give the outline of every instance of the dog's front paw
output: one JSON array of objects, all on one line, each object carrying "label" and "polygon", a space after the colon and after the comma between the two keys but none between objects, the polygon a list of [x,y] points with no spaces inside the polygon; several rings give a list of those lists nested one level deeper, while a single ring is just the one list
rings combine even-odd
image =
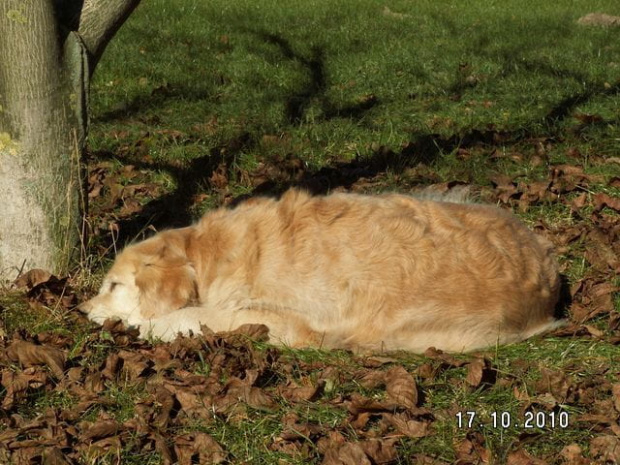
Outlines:
[{"label": "dog's front paw", "polygon": [[176,320],[166,317],[151,320],[140,325],[140,336],[144,338],[153,338],[162,340],[164,342],[169,342],[175,339],[179,333],[183,335],[188,335],[190,331],[194,334],[201,334],[201,324],[197,321],[190,321],[182,319],[176,319]]}]

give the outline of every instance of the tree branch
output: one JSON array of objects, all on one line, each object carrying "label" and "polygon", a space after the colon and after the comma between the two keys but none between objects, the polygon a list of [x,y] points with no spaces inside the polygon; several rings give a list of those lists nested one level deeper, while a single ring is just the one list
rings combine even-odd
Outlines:
[{"label": "tree branch", "polygon": [[108,43],[140,2],[140,0],[84,0],[80,20],[78,32],[87,48],[89,54],[90,72],[92,74]]}]

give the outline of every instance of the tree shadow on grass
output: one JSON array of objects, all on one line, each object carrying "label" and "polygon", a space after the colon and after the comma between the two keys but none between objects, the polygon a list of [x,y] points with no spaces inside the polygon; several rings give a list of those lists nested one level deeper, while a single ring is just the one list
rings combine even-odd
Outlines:
[{"label": "tree shadow on grass", "polygon": [[93,118],[93,123],[105,123],[137,117],[164,107],[168,102],[176,100],[181,100],[201,101],[206,100],[212,97],[212,92],[202,89],[193,89],[185,86],[173,84],[167,84],[154,89],[148,94],[137,95],[128,102],[121,106]]},{"label": "tree shadow on grass", "polygon": [[[173,163],[127,160],[138,170],[163,171],[174,179],[175,189],[146,203],[140,211],[118,221],[118,235],[108,238],[122,245],[144,234],[148,226],[156,230],[187,226],[193,219],[191,208],[194,204],[196,196],[211,188],[213,175],[222,169],[229,169],[240,154],[253,148],[257,143],[248,132],[228,141],[225,145],[211,149],[209,153],[193,159],[187,164],[183,166]],[[383,147],[376,150],[371,156],[344,162],[338,162],[316,170],[304,169],[299,177],[285,167],[278,166],[278,173],[286,173],[276,179],[268,179],[254,188],[250,194],[240,196],[233,200],[231,207],[247,198],[254,196],[278,196],[288,189],[294,187],[304,189],[315,195],[323,194],[340,187],[349,188],[362,178],[372,178],[386,171],[397,173],[420,162],[431,163],[444,152],[451,150],[459,144],[456,138],[444,139],[437,135],[432,134],[421,136],[398,153]],[[100,152],[93,155],[99,160],[116,158],[111,152]],[[271,160],[274,165],[281,165],[279,160]]]},{"label": "tree shadow on grass", "polygon": [[[442,155],[459,148],[498,143],[498,132],[473,130],[466,134],[444,137],[438,134],[420,134],[398,152],[386,147],[377,148],[370,156],[331,164],[317,169],[303,169],[300,176],[285,167],[278,166],[278,173],[285,173],[275,179],[268,179],[253,188],[249,194],[242,195],[233,200],[231,207],[248,198],[255,196],[278,196],[290,188],[301,188],[315,195],[325,194],[337,188],[349,189],[362,178],[371,179],[386,172],[398,174],[420,163],[430,165]],[[164,171],[174,179],[175,189],[146,203],[140,211],[118,221],[118,235],[108,240],[124,244],[143,235],[147,227],[157,230],[188,225],[194,219],[191,212],[196,196],[212,188],[212,177],[219,169],[229,169],[240,154],[255,147],[256,142],[248,132],[228,141],[224,146],[214,148],[208,153],[192,160],[182,167],[175,163],[128,161],[138,170]],[[101,152],[94,155],[99,159],[114,158],[114,153]],[[282,165],[282,160],[271,160],[274,165]]]},{"label": "tree shadow on grass", "polygon": [[[421,163],[431,165],[440,157],[460,149],[469,149],[480,147],[491,149],[498,146],[512,146],[544,136],[562,138],[562,122],[574,114],[575,109],[595,97],[614,95],[620,93],[620,83],[610,86],[590,84],[584,91],[565,98],[552,107],[542,119],[545,129],[541,132],[540,119],[513,130],[498,130],[491,125],[488,129],[473,129],[448,136],[435,133],[421,133],[412,135],[410,142],[398,151],[385,147],[381,147],[373,151],[370,156],[343,162],[336,162],[314,171],[307,171],[300,177],[289,182],[269,181],[255,188],[250,194],[244,196],[239,200],[256,195],[280,195],[286,190],[293,187],[303,188],[314,194],[325,194],[334,189],[341,188],[349,189],[362,178],[372,178],[382,173],[389,172],[397,175]],[[614,122],[595,119],[574,129],[579,132],[588,127],[610,124]]]},{"label": "tree shadow on grass", "polygon": [[[218,147],[201,156],[195,158],[183,165],[172,163],[132,160],[128,162],[138,170],[146,170],[166,173],[174,179],[175,189],[149,201],[138,212],[118,221],[118,234],[108,240],[125,244],[137,238],[142,238],[147,228],[158,230],[187,226],[193,219],[191,212],[196,196],[204,191],[205,186],[209,186],[211,177],[222,166],[230,166],[241,151],[249,149],[254,144],[249,134],[243,133],[235,138],[230,140],[226,146]],[[115,155],[109,152],[100,152],[93,155],[99,160],[114,159]]]},{"label": "tree shadow on grass", "polygon": [[[313,194],[325,194],[337,188],[349,189],[362,178],[371,179],[386,172],[398,174],[421,163],[431,165],[441,156],[459,149],[470,149],[476,147],[495,147],[499,145],[509,146],[541,136],[532,125],[509,131],[499,131],[493,128],[483,130],[473,129],[462,133],[445,136],[434,133],[424,133],[413,135],[411,141],[397,152],[384,146],[374,150],[369,156],[342,162],[337,161],[317,169],[303,169],[301,175],[291,172],[274,179],[268,179],[253,188],[251,192],[234,200],[233,205],[246,198],[254,196],[278,196],[288,189],[293,187],[305,189]],[[119,222],[120,237],[116,238],[121,244],[134,238],[150,224],[157,230],[188,225],[193,220],[190,210],[197,195],[211,188],[211,178],[218,169],[230,169],[239,155],[250,150],[256,146],[255,136],[245,132],[220,147],[213,148],[209,153],[191,160],[185,167],[170,163],[130,161],[136,168],[167,172],[175,181],[176,189],[147,203],[141,211]],[[591,89],[562,100],[548,112],[544,119],[549,127],[545,135],[559,130],[561,121],[570,116],[576,107],[597,96],[614,94],[620,92],[620,84],[597,90]],[[277,164],[281,162],[273,159],[272,163]],[[107,155],[98,153],[100,158]]]},{"label": "tree shadow on grass", "polygon": [[289,41],[280,35],[264,31],[249,31],[267,44],[276,45],[281,55],[287,62],[300,64],[306,77],[302,80],[303,84],[286,98],[284,116],[289,124],[298,124],[302,122],[306,112],[312,103],[318,101],[324,119],[343,118],[360,119],[368,111],[379,103],[377,98],[373,96],[368,97],[358,102],[342,106],[332,102],[326,94],[328,88],[329,80],[325,59],[325,52],[323,48],[316,46],[311,47],[309,54],[305,55],[294,50]]},{"label": "tree shadow on grass", "polygon": [[[409,144],[397,150],[383,147],[374,150],[369,156],[348,161],[337,161],[315,170],[305,168],[300,175],[285,175],[275,179],[267,179],[242,198],[258,195],[279,195],[288,188],[301,187],[315,194],[323,194],[337,188],[350,188],[362,178],[372,178],[386,172],[398,174],[420,163],[430,165],[444,154],[460,149],[515,144],[537,137],[561,136],[564,121],[574,113],[576,108],[592,99],[620,93],[620,83],[605,86],[599,83],[587,82],[580,73],[556,68],[543,63],[518,59],[521,68],[532,72],[575,79],[584,82],[583,90],[558,102],[543,116],[510,131],[499,131],[491,125],[485,129],[474,129],[450,135],[442,135],[431,132],[412,134]],[[193,219],[190,210],[196,195],[211,187],[211,177],[222,166],[229,170],[238,155],[254,148],[260,135],[244,134],[182,166],[169,163],[133,163],[137,168],[164,171],[174,178],[177,187],[171,192],[148,202],[140,212],[120,222],[121,240],[132,238],[149,223],[157,229],[187,225]],[[274,46],[285,65],[301,66],[301,84],[285,97],[284,121],[291,126],[301,124],[311,104],[319,104],[323,119],[340,118],[361,119],[370,110],[381,103],[374,97],[344,106],[332,102],[327,94],[329,79],[324,48],[312,46],[307,54],[299,53],[285,37],[271,32],[247,30],[269,46]],[[160,88],[154,95],[137,97],[125,107],[102,115],[96,121],[109,121],[139,114],[146,108],[152,109],[164,105],[167,100],[176,98],[207,99],[208,93],[174,86],[170,88]],[[460,70],[452,91],[460,93],[468,83],[463,78],[468,70]],[[515,68],[509,64],[519,58],[508,52],[504,57],[506,74]]]}]

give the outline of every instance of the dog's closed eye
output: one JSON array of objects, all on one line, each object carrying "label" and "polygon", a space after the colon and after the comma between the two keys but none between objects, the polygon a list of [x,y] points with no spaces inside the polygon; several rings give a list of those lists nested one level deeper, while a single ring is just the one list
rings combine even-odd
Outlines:
[{"label": "dog's closed eye", "polygon": [[123,284],[119,282],[112,282],[111,284],[110,282],[109,292],[112,292],[117,288]]}]

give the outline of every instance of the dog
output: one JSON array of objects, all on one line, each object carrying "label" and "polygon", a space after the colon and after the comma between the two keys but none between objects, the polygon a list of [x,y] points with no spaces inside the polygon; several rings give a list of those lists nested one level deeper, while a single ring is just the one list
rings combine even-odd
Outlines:
[{"label": "dog", "polygon": [[420,353],[431,347],[451,352],[464,352],[501,344],[514,343],[561,325],[554,317],[560,286],[558,267],[550,242],[530,231],[511,214],[493,206],[431,200],[398,194],[366,195],[339,193],[316,198],[298,190],[288,190],[279,200],[256,197],[232,209],[222,208],[206,214],[196,225],[165,231],[123,250],[104,279],[99,294],[80,307],[97,324],[109,318],[121,318],[127,325],[139,327],[141,336],[172,340],[180,333],[200,333],[202,324],[214,331],[229,331],[247,323],[268,325],[270,342],[296,347],[341,348],[362,351],[385,351],[402,350]]}]

